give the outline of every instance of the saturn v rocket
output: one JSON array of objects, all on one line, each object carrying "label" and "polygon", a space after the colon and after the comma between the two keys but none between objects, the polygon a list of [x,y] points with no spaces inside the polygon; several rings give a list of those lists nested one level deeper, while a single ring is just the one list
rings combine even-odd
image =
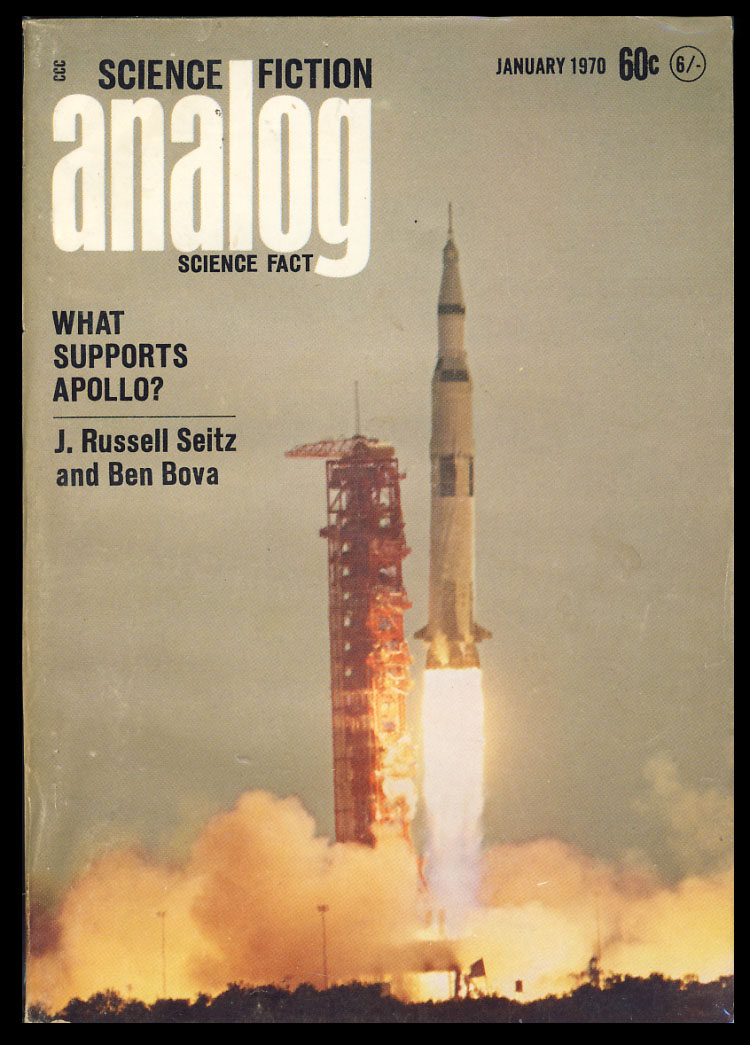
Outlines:
[{"label": "saturn v rocket", "polygon": [[431,486],[429,617],[427,625],[414,635],[428,642],[427,669],[479,667],[478,641],[492,636],[474,620],[475,529],[474,508],[475,475],[474,462],[472,384],[464,342],[465,307],[459,272],[459,255],[453,239],[452,216],[449,208],[448,239],[443,251],[443,268],[438,305],[438,356],[432,380],[432,422],[430,448]]}]

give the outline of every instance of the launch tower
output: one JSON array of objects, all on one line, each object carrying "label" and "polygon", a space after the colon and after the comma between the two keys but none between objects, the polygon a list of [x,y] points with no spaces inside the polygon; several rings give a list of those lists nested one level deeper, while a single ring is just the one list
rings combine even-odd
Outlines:
[{"label": "launch tower", "polygon": [[411,686],[409,671],[411,659],[404,636],[403,614],[410,606],[402,580],[402,562],[407,554],[400,497],[400,474],[393,447],[357,434],[349,439],[301,445],[287,452],[286,457],[326,459],[327,526],[319,532],[328,541],[329,615],[333,739],[335,824],[336,839],[374,845],[380,830],[395,829],[408,838],[414,803],[414,755],[406,730],[405,697]]}]

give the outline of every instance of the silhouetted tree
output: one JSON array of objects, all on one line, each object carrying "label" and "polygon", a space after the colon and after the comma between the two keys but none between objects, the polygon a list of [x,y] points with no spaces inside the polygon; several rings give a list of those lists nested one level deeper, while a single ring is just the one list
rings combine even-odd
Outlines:
[{"label": "silhouetted tree", "polygon": [[124,1004],[122,997],[114,989],[101,992],[97,992],[84,1002],[79,998],[72,999],[65,1008],[60,1011],[59,1016],[71,1022],[111,1022],[120,1015]]},{"label": "silhouetted tree", "polygon": [[28,1007],[26,1014],[26,1022],[31,1023],[51,1023],[53,1019],[52,1015],[48,1012],[44,1006],[39,1004],[35,1004]]}]

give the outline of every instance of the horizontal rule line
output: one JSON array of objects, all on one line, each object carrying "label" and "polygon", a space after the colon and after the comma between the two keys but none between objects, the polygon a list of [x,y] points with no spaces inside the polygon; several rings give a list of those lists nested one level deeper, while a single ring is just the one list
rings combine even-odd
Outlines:
[{"label": "horizontal rule line", "polygon": [[186,415],[181,415],[53,415],[53,419],[71,419],[75,420],[92,419],[173,419],[203,418],[205,419],[218,418],[234,418],[238,415],[232,414],[202,414]]}]

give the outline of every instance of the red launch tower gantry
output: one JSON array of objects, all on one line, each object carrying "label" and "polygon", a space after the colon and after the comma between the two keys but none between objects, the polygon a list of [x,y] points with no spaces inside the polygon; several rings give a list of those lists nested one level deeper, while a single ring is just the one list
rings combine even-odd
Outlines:
[{"label": "red launch tower gantry", "polygon": [[328,540],[329,616],[333,734],[335,829],[337,841],[355,841],[374,846],[380,830],[395,829],[408,838],[414,803],[414,753],[406,729],[405,696],[410,687],[409,666],[411,659],[404,636],[403,613],[410,606],[402,580],[402,562],[407,554],[400,498],[400,475],[393,447],[357,434],[351,438],[298,446],[286,453],[287,458],[325,458],[327,487],[327,526],[319,532]]}]

